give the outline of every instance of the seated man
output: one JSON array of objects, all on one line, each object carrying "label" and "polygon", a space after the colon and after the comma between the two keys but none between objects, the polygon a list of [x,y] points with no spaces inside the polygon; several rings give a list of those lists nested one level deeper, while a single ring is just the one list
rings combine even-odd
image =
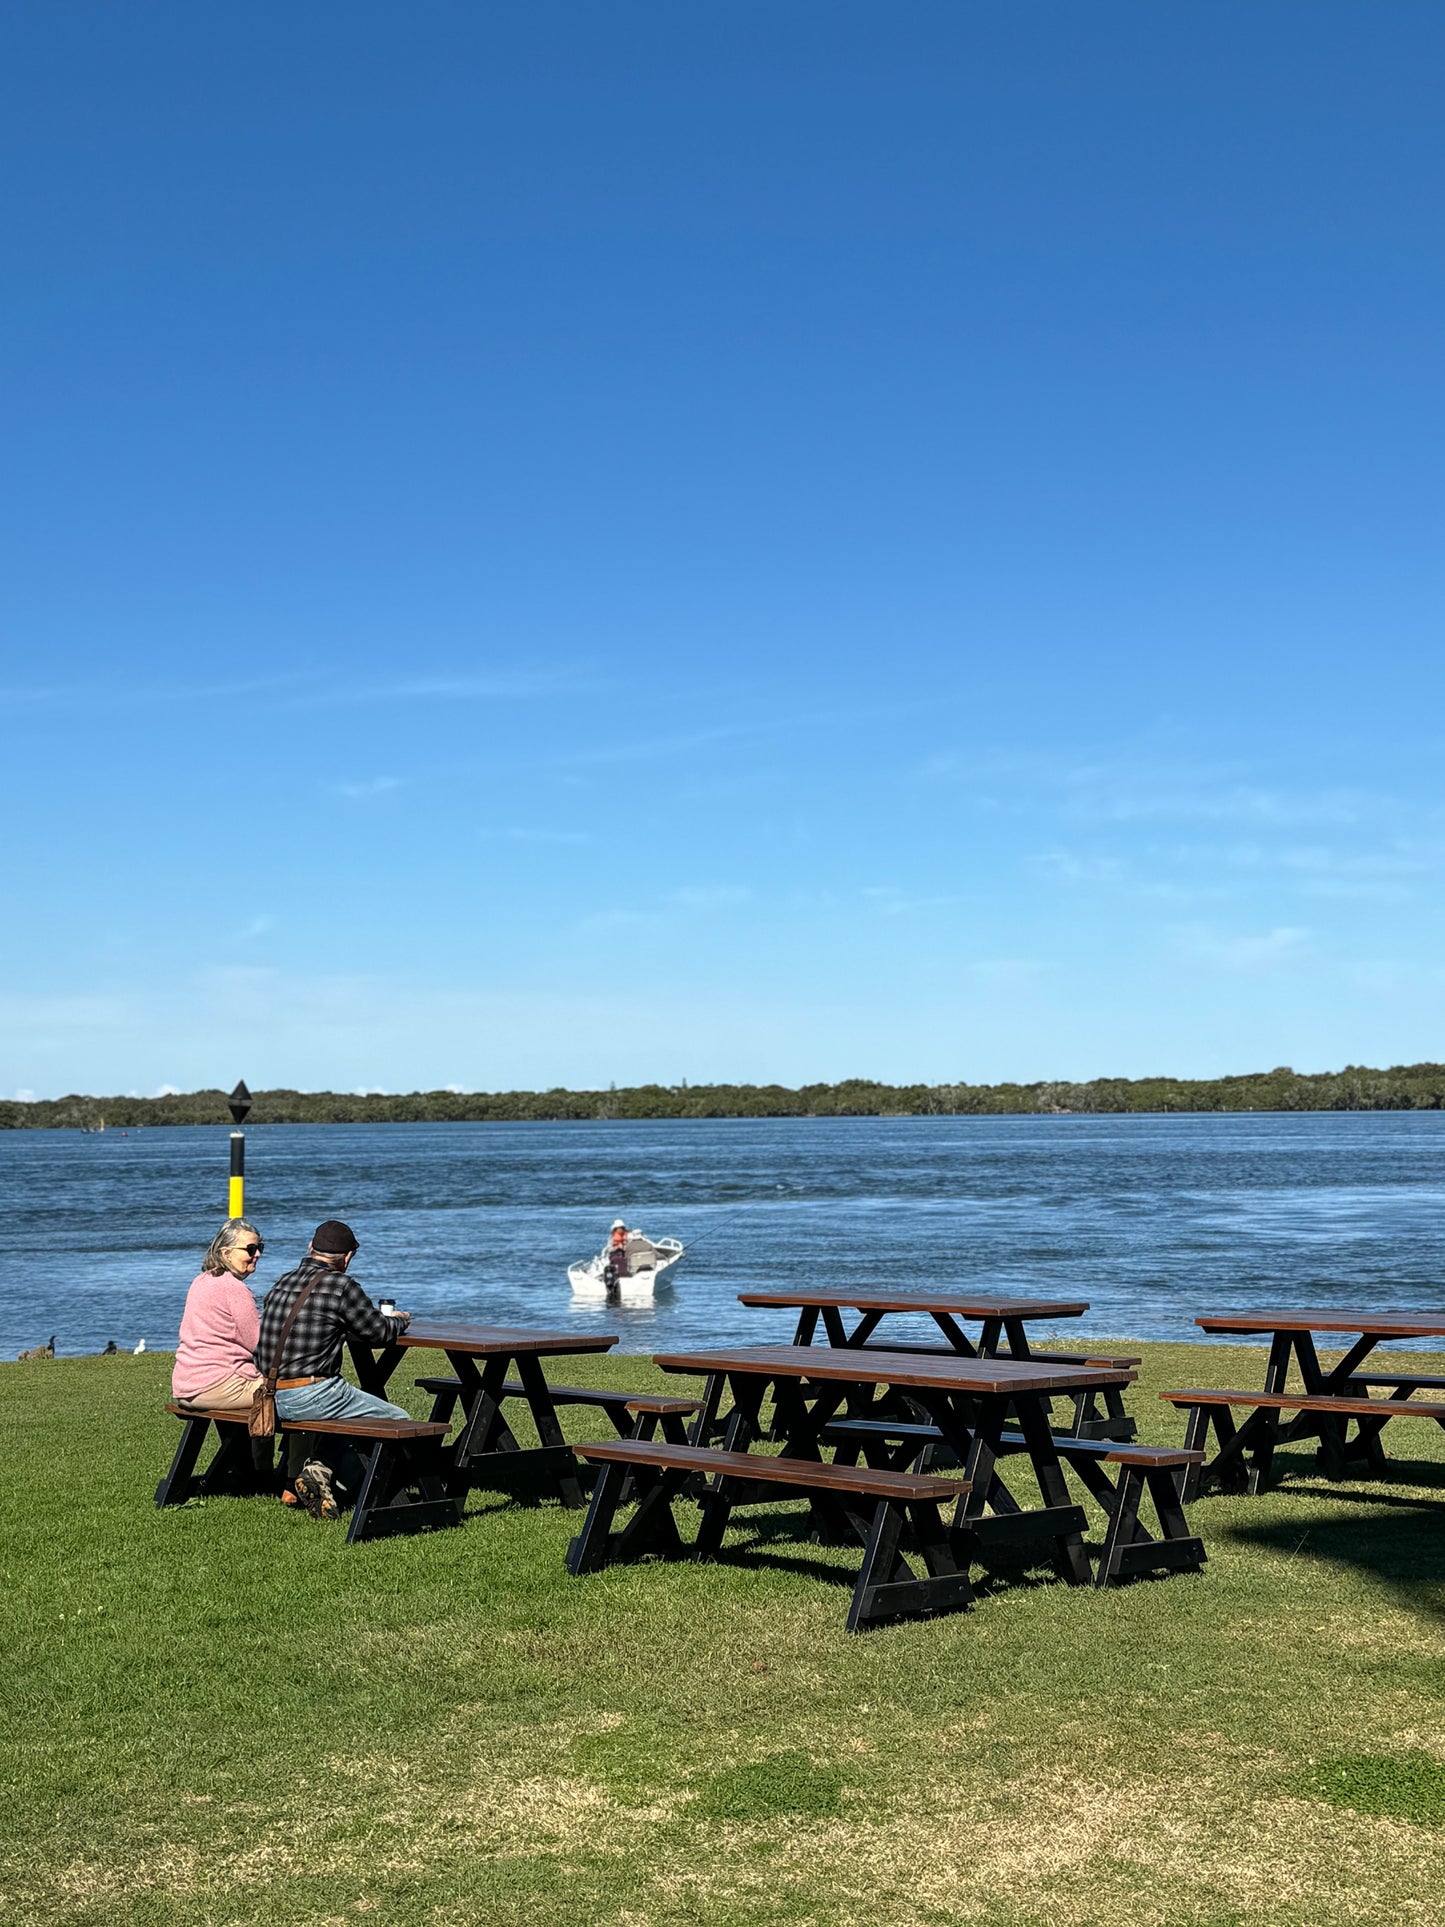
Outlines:
[{"label": "seated man", "polygon": [[621,1279],[629,1276],[629,1266],[627,1250],[627,1230],[624,1220],[620,1219],[614,1221],[610,1231],[607,1261],[604,1267],[604,1283],[609,1293],[613,1293]]},{"label": "seated man", "polygon": [[[373,1345],[391,1344],[409,1322],[410,1313],[382,1314],[347,1270],[359,1245],[350,1227],[332,1219],[317,1227],[301,1265],[275,1281],[263,1303],[255,1360],[263,1374],[276,1370],[276,1417],[294,1422],[310,1418],[411,1417],[403,1408],[354,1387],[340,1376],[342,1342],[351,1337]],[[289,1436],[288,1471],[296,1499],[316,1518],[335,1518],[339,1510],[336,1491],[348,1489],[330,1465],[305,1453],[309,1435],[294,1433]],[[276,1357],[285,1324],[298,1297],[311,1286],[287,1338],[283,1357]]]}]

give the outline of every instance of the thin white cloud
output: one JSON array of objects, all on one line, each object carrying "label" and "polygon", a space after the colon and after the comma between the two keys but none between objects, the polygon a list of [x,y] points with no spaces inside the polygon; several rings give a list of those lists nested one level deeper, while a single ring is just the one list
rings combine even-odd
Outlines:
[{"label": "thin white cloud", "polygon": [[1248,767],[1192,758],[1184,751],[1161,758],[1157,740],[1146,749],[1129,748],[1088,760],[1051,756],[1042,752],[992,749],[966,752],[937,752],[922,759],[912,770],[913,780],[927,786],[974,791],[974,801],[1020,813],[1051,811],[1067,822],[1121,825],[1171,821],[1281,829],[1311,827],[1352,827],[1386,818],[1399,810],[1395,797],[1353,786],[1311,787],[1257,781]]},{"label": "thin white cloud", "polygon": [[1312,825],[1354,826],[1378,809],[1380,800],[1355,791],[1292,792],[1240,784],[1216,787],[1188,782],[1157,781],[1153,783],[1108,782],[1080,787],[1065,800],[1065,813],[1080,820],[1121,823],[1161,820],[1182,820],[1225,824],[1255,823],[1279,828]]},{"label": "thin white cloud", "polygon": [[589,844],[595,840],[591,833],[573,830],[560,830],[519,826],[485,826],[477,832],[483,840],[534,844],[577,845]]},{"label": "thin white cloud", "polygon": [[872,886],[861,889],[861,896],[877,914],[891,917],[917,913],[951,906],[957,899],[946,895],[914,895],[894,886]]},{"label": "thin white cloud", "polygon": [[366,685],[336,693],[326,691],[323,699],[355,705],[399,701],[524,701],[567,694],[583,694],[598,687],[597,673],[564,664],[545,669],[521,669],[472,674],[431,674]]},{"label": "thin white cloud", "polygon": [[668,894],[666,902],[682,908],[706,911],[734,907],[750,901],[753,893],[742,885],[697,885],[678,888]]},{"label": "thin white cloud", "polygon": [[1280,926],[1261,933],[1226,933],[1205,925],[1195,924],[1175,927],[1169,934],[1174,946],[1188,958],[1230,972],[1256,972],[1273,970],[1289,965],[1308,951],[1312,935],[1307,929],[1291,926]]},{"label": "thin white cloud", "polygon": [[1004,987],[1025,986],[1036,981],[1052,968],[1046,961],[1036,959],[999,957],[972,961],[967,967],[968,976],[983,984]]},{"label": "thin white cloud", "polygon": [[350,801],[366,801],[391,793],[402,787],[403,779],[386,775],[379,775],[372,778],[349,782],[334,782],[327,785],[329,793]]},{"label": "thin white cloud", "polygon": [[108,709],[233,700],[268,695],[295,688],[302,679],[290,673],[283,675],[204,682],[173,681],[119,684],[107,681],[27,687],[13,686],[0,687],[0,709],[42,706],[71,709],[102,705]]},{"label": "thin white cloud", "polygon": [[1130,876],[1130,865],[1121,857],[1091,852],[1078,852],[1056,849],[1040,853],[1031,860],[1038,868],[1069,883],[1100,884],[1118,884]]}]

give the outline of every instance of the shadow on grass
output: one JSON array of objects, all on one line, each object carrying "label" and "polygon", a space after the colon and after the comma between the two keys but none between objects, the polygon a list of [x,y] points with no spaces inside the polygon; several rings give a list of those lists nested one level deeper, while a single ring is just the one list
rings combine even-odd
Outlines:
[{"label": "shadow on grass", "polygon": [[[733,1516],[727,1541],[711,1563],[749,1569],[783,1571],[822,1580],[850,1591],[856,1586],[863,1550],[861,1542],[840,1537],[809,1542],[805,1515],[778,1513],[770,1515]],[[981,1600],[1000,1592],[1015,1592],[1065,1584],[1061,1575],[1049,1564],[1000,1556],[986,1569],[971,1568],[974,1595]],[[903,1550],[920,1570],[921,1556],[905,1535]],[[825,1558],[828,1551],[844,1553],[843,1560]]]},{"label": "shadow on grass", "polygon": [[1388,1588],[1402,1604],[1425,1617],[1445,1624],[1445,1504],[1404,1493],[1301,1484],[1289,1488],[1295,1494],[1329,1499],[1352,1508],[1349,1513],[1294,1519],[1283,1518],[1227,1524],[1216,1528],[1217,1535],[1236,1544],[1317,1561],[1367,1574]]}]

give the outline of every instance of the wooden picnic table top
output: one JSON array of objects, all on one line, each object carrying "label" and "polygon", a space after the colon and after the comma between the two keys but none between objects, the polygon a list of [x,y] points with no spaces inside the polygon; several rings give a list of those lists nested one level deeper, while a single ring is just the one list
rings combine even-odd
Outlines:
[{"label": "wooden picnic table top", "polygon": [[1197,1316],[1194,1323],[1206,1332],[1224,1335],[1251,1335],[1261,1333],[1310,1332],[1372,1335],[1378,1338],[1396,1338],[1445,1336],[1445,1311],[1389,1311],[1349,1308],[1321,1310],[1243,1310],[1233,1309]]},{"label": "wooden picnic table top", "polygon": [[881,1312],[942,1313],[976,1319],[1044,1319],[1082,1316],[1089,1308],[1089,1302],[983,1296],[969,1292],[919,1295],[888,1292],[867,1287],[807,1288],[794,1291],[748,1291],[739,1294],[739,1302],[746,1306],[791,1309],[834,1308]]},{"label": "wooden picnic table top", "polygon": [[663,1370],[703,1375],[738,1374],[921,1388],[973,1395],[1049,1394],[1133,1383],[1138,1375],[1131,1370],[1037,1363],[1032,1360],[810,1346],[776,1345],[657,1355],[653,1361]]},{"label": "wooden picnic table top", "polygon": [[618,1334],[599,1334],[507,1327],[429,1319],[414,1319],[401,1333],[395,1342],[401,1348],[427,1348],[480,1356],[501,1354],[544,1356],[609,1351],[618,1341]]}]

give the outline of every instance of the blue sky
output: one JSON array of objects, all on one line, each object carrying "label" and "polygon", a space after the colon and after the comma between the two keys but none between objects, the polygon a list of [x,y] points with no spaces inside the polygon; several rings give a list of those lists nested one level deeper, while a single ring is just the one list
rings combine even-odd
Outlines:
[{"label": "blue sky", "polygon": [[876,1077],[980,1081],[1443,1058],[1441,694],[1445,14],[1432,4],[822,5],[53,5],[0,20],[0,579],[0,1094],[285,1084],[346,1089]]}]

